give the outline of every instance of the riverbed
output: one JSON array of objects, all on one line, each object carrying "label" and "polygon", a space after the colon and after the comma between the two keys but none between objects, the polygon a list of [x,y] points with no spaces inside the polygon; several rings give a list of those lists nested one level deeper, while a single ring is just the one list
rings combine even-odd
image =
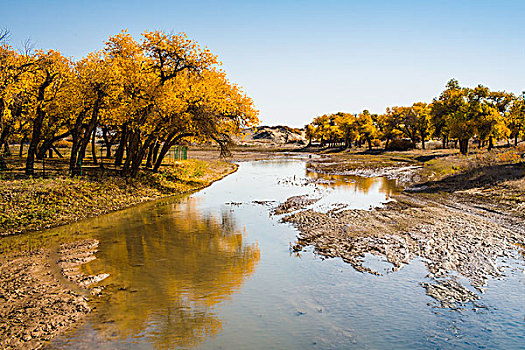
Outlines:
[{"label": "riverbed", "polygon": [[[298,157],[240,163],[237,172],[201,191],[190,195],[168,198],[23,238],[9,237],[11,250],[42,244],[60,246],[64,241],[93,240],[98,242],[95,259],[82,266],[82,271],[88,275],[108,277],[98,283],[102,291],[98,297],[90,297],[93,310],[85,321],[51,342],[48,347],[54,349],[151,349],[155,348],[252,349],[280,348],[285,349],[360,349],[495,348],[516,349],[525,347],[525,279],[523,257],[504,261],[504,278],[489,278],[479,299],[454,308],[444,307],[425,292],[424,284],[431,282],[425,262],[417,258],[396,271],[381,257],[368,254],[362,263],[379,274],[361,273],[340,259],[325,259],[315,254],[310,247],[296,253],[292,248],[298,233],[295,227],[281,221],[285,214],[275,214],[275,208],[292,196],[303,196],[313,200],[306,207],[296,209],[323,212],[351,209],[370,210],[388,203],[401,189],[395,181],[384,177],[330,176],[307,172],[307,158]],[[466,280],[458,276],[458,282],[475,292]]]}]

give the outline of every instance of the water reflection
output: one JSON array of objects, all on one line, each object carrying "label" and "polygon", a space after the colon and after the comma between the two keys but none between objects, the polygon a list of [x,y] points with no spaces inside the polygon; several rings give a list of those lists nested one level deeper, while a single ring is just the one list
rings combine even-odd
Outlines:
[{"label": "water reflection", "polygon": [[351,191],[352,189],[356,192],[366,194],[376,185],[379,193],[385,194],[387,198],[400,192],[395,180],[384,177],[364,177],[348,175],[333,175],[316,173],[311,171],[307,168],[306,173],[307,177],[314,180],[321,186],[332,188],[343,188]]},{"label": "water reflection", "polygon": [[32,251],[37,249],[57,247],[59,243],[66,243],[73,242],[91,237],[90,233],[85,231],[78,231],[78,223],[57,228],[51,231],[45,231],[16,235],[0,237],[0,259],[4,258],[4,255],[15,254],[27,251]]},{"label": "water reflection", "polygon": [[321,189],[321,200],[311,207],[314,210],[324,212],[331,210],[340,210],[345,208],[368,209],[381,205],[392,200],[392,195],[400,193],[400,189],[395,180],[388,179],[385,177],[363,177],[348,175],[332,175],[313,172],[306,167],[305,174],[307,181],[314,184],[317,188]]},{"label": "water reflection", "polygon": [[[98,301],[91,323],[97,325],[97,330],[82,330],[68,343],[73,347],[89,332],[100,341],[131,341],[135,338],[145,337],[159,349],[194,346],[211,336],[218,334],[222,328],[221,321],[214,312],[214,306],[232,295],[253,272],[260,259],[260,251],[257,244],[247,244],[228,211],[218,215],[205,214],[197,210],[196,200],[191,198],[184,202],[156,207],[149,215],[143,215],[130,222],[123,220],[111,226],[115,229],[99,229],[97,237],[101,242],[96,260],[83,267],[87,274],[108,273],[112,276],[103,282],[109,291],[109,300]],[[57,343],[61,347],[68,345]]]}]

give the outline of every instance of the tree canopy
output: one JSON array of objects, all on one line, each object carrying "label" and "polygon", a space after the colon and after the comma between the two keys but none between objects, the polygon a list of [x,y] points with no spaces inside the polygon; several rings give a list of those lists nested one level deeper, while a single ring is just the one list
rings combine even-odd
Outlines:
[{"label": "tree canopy", "polygon": [[525,108],[524,95],[516,96],[505,91],[492,91],[481,84],[474,88],[461,87],[456,79],[450,79],[443,92],[430,103],[417,102],[409,106],[395,106],[387,108],[385,113],[380,115],[372,114],[367,110],[357,114],[341,113],[327,114],[315,118],[307,127],[309,137],[319,141],[322,146],[329,144],[343,144],[349,148],[354,141],[358,146],[366,142],[369,149],[384,140],[384,147],[389,148],[392,140],[407,139],[414,149],[420,141],[422,149],[431,137],[441,139],[445,148],[451,139],[458,142],[461,153],[466,154],[468,150],[469,140],[476,139],[482,145],[486,144],[489,150],[494,147],[494,141],[512,137],[516,146],[519,138],[525,137]]},{"label": "tree canopy", "polygon": [[[242,129],[258,124],[258,113],[253,102],[240,87],[229,81],[216,55],[189,38],[184,33],[170,34],[159,31],[145,32],[138,41],[124,30],[119,34],[109,37],[103,49],[89,54],[83,59],[76,61],[65,57],[55,50],[19,53],[3,41],[0,47],[0,145],[4,146],[13,141],[30,141],[25,169],[26,175],[33,175],[35,159],[41,159],[55,142],[65,137],[73,139],[69,165],[71,175],[80,174],[87,147],[103,129],[105,141],[111,137],[116,145],[115,164],[125,176],[136,176],[147,157],[146,166],[157,170],[170,147],[184,140],[197,142],[214,141],[220,146],[222,155],[227,154],[232,135],[240,133]],[[106,147],[109,155],[111,145],[108,140]]]}]

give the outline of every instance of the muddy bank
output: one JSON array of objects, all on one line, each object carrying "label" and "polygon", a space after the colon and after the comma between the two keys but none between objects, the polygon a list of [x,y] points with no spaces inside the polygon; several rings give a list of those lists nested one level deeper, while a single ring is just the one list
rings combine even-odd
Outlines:
[{"label": "muddy bank", "polygon": [[385,177],[388,179],[395,179],[401,184],[408,184],[415,183],[421,180],[421,177],[418,172],[421,166],[413,165],[406,165],[394,167],[374,168],[360,168],[348,170],[341,170],[335,171],[326,169],[326,163],[322,168],[314,165],[310,167],[307,167],[307,170],[312,172],[333,175],[355,176],[368,177]]},{"label": "muddy bank", "polygon": [[98,177],[79,177],[57,176],[52,178],[26,179],[20,179],[0,182],[0,236],[15,234],[45,229],[70,223],[87,218],[126,208],[141,203],[172,195],[201,189],[222,178],[234,172],[238,167],[234,164],[216,160],[198,160],[180,161],[174,166],[166,166],[160,173],[142,172],[137,178],[132,180],[114,176]]},{"label": "muddy bank", "polygon": [[343,152],[334,154],[324,154],[319,158],[314,158],[308,161],[307,170],[316,173],[334,175],[349,175],[367,177],[384,177],[397,180],[401,183],[405,184],[418,182],[422,180],[421,175],[419,171],[423,164],[409,156],[405,155],[400,156],[394,153],[376,154],[364,154],[353,152]]},{"label": "muddy bank", "polygon": [[[294,197],[280,204],[275,212],[287,214],[291,211],[280,209],[291,207],[294,212],[283,217],[281,221],[293,224],[300,232],[291,250],[299,251],[310,244],[321,257],[339,257],[359,271],[378,274],[364,264],[366,254],[373,254],[384,258],[391,266],[391,271],[395,271],[415,258],[422,258],[434,282],[423,285],[427,293],[444,307],[453,307],[478,299],[488,278],[502,276],[504,268],[497,262],[506,257],[519,259],[525,239],[525,206],[525,167],[523,162],[511,163],[498,163],[493,160],[502,155],[490,155],[491,159],[476,156],[462,157],[441,150],[438,154],[422,157],[416,153],[401,158],[392,154],[374,156],[364,159],[362,155],[336,155],[310,161],[307,166],[310,171],[327,174],[357,175],[366,177],[383,176],[396,179],[408,187],[403,194],[393,196],[395,201],[371,210],[334,210],[324,213],[306,209],[308,203],[303,204]],[[458,283],[456,273],[467,278],[474,291]]]},{"label": "muddy bank", "polygon": [[85,315],[91,311],[88,302],[92,295],[100,294],[100,288],[92,288],[93,284],[99,281],[103,276],[87,276],[80,272],[80,265],[94,259],[98,244],[97,240],[85,240],[61,245],[59,249],[44,248],[1,256],[0,265],[0,349],[37,349],[42,347],[47,341],[69,329],[72,325],[82,320]]},{"label": "muddy bank", "polygon": [[[349,210],[320,213],[309,210],[300,211],[284,217],[282,221],[294,224],[301,231],[293,248],[296,252],[307,246],[312,245],[317,253],[325,257],[339,257],[359,271],[379,274],[363,265],[365,254],[369,253],[383,257],[391,264],[393,272],[417,257],[423,259],[433,280],[451,279],[450,273],[457,272],[468,279],[480,292],[489,277],[501,277],[503,267],[496,265],[499,257],[516,257],[517,244],[522,244],[525,240],[525,228],[507,226],[481,214],[471,213],[403,195],[398,197],[398,201],[374,210]],[[437,301],[446,300],[447,304],[451,304],[450,298],[457,302],[474,299],[466,297],[468,290],[458,294],[456,289]],[[440,284],[445,288],[454,286],[450,283]],[[426,287],[427,291],[438,288]]]},{"label": "muddy bank", "polygon": [[321,198],[311,198],[304,196],[295,196],[288,198],[285,202],[278,205],[272,212],[274,215],[278,215],[292,212],[318,202]]}]

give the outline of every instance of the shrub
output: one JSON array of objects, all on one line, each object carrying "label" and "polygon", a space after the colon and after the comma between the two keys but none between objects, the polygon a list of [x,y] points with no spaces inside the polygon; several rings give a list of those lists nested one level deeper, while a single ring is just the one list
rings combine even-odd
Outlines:
[{"label": "shrub", "polygon": [[520,161],[520,155],[518,149],[514,147],[504,151],[496,152],[498,151],[486,152],[477,154],[470,160],[471,164],[471,168],[482,166],[494,166],[504,164],[511,164]]},{"label": "shrub", "polygon": [[413,145],[411,141],[410,140],[402,139],[395,139],[390,141],[388,146],[388,150],[401,151],[406,151],[412,149],[413,149]]}]

